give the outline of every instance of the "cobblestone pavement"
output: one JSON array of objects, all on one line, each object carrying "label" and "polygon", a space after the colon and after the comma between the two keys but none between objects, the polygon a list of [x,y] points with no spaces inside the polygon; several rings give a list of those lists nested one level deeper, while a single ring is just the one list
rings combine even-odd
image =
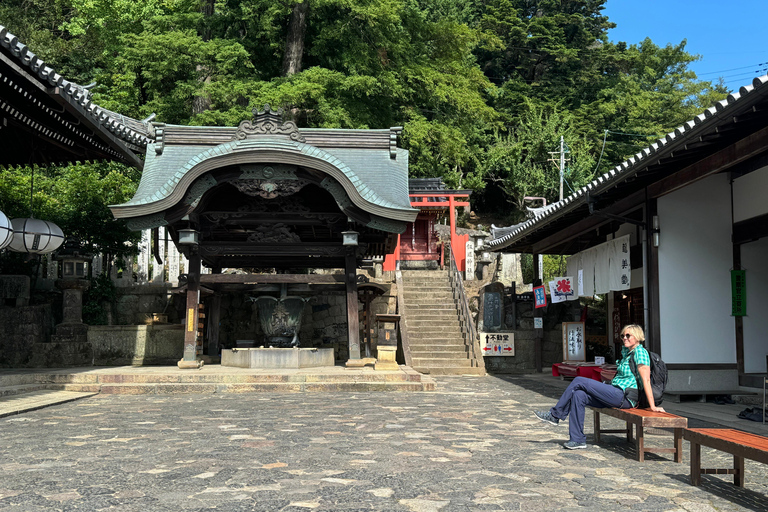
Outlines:
[{"label": "cobblestone pavement", "polygon": [[[437,377],[437,392],[407,393],[277,393],[206,395],[138,396],[101,395],[0,420],[0,511],[70,510],[159,511],[194,510],[253,511],[372,510],[376,511],[587,510],[646,510],[653,511],[768,510],[768,466],[746,461],[746,489],[734,488],[731,476],[704,475],[701,488],[688,485],[688,442],[683,464],[650,453],[645,464],[634,461],[634,449],[619,436],[606,435],[602,446],[593,446],[589,427],[587,450],[567,451],[560,446],[567,438],[567,426],[551,427],[537,420],[531,411],[552,406],[558,389],[523,377],[488,377]],[[703,460],[708,467],[727,467],[732,457],[703,448]],[[670,438],[647,436],[648,445]]]}]

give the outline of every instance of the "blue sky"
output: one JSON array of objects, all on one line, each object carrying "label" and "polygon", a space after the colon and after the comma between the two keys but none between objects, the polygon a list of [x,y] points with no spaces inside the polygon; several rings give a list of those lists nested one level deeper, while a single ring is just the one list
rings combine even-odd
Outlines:
[{"label": "blue sky", "polygon": [[604,12],[617,27],[608,32],[609,39],[615,42],[624,41],[634,45],[649,36],[656,45],[677,44],[686,39],[686,49],[689,53],[701,55],[701,59],[690,66],[701,79],[716,81],[722,75],[728,88],[737,91],[740,86],[750,84],[753,77],[766,74],[768,67],[768,0],[732,0],[728,2],[716,0],[607,0]]}]

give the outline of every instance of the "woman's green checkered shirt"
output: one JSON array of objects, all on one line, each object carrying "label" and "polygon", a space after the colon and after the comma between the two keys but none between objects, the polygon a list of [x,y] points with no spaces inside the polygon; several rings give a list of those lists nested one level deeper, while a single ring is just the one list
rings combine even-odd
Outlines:
[{"label": "woman's green checkered shirt", "polygon": [[[645,365],[650,367],[651,363],[649,353],[643,346],[638,344],[632,351],[622,346],[621,354],[621,358],[617,365],[617,372],[610,384],[624,391],[628,388],[635,388],[642,391],[642,380],[640,375],[633,375],[630,365],[630,358],[634,352],[636,366]],[[629,400],[634,408],[638,405],[631,400]]]}]

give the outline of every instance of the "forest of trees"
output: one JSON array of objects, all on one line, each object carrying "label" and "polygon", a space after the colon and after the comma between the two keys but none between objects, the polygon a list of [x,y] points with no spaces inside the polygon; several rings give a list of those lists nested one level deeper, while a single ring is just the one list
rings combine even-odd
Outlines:
[{"label": "forest of trees", "polygon": [[[139,119],[157,113],[157,121],[175,124],[235,126],[265,104],[283,108],[301,127],[372,128],[404,126],[402,145],[409,150],[411,177],[442,177],[449,187],[475,190],[473,206],[509,223],[522,219],[524,195],[558,199],[559,175],[550,153],[559,150],[562,135],[568,150],[565,195],[604,172],[721,99],[728,93],[722,85],[698,79],[688,66],[698,58],[686,52],[685,41],[662,47],[647,39],[636,45],[609,41],[607,31],[614,25],[602,13],[605,0],[238,0],[3,0],[0,4],[0,22],[65,77],[84,85],[94,82],[94,102],[104,107]],[[108,219],[106,204],[129,199],[139,176],[136,171],[103,164],[41,170],[36,196],[40,206],[76,201],[60,212],[51,205],[48,217],[69,233],[82,222],[77,212],[102,210],[95,218]],[[28,216],[29,173],[21,169],[2,169],[0,209],[10,216]],[[92,192],[78,194],[76,186]]]}]

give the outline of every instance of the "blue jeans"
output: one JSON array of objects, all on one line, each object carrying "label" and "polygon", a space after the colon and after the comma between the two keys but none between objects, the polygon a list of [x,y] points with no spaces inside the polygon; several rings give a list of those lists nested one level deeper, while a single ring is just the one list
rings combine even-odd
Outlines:
[{"label": "blue jeans", "polygon": [[550,411],[555,418],[563,420],[570,415],[569,426],[569,437],[572,442],[585,443],[584,425],[585,409],[588,406],[600,408],[612,407],[619,408],[630,408],[631,404],[625,398],[622,390],[609,384],[602,383],[595,380],[583,377],[576,377],[567,388],[557,403]]}]

